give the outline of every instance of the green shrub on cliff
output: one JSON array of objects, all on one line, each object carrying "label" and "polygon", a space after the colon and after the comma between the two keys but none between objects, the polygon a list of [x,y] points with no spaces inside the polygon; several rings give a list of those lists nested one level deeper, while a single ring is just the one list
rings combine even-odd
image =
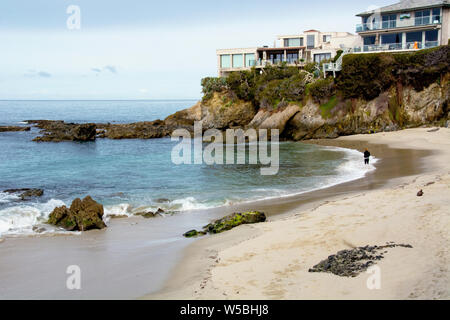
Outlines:
[{"label": "green shrub on cliff", "polygon": [[449,57],[450,49],[448,45],[435,48],[405,53],[383,53],[361,54],[353,54],[344,56],[343,61],[343,68],[337,80],[337,90],[341,93],[344,98],[362,98],[368,100],[374,99],[382,92],[399,83],[406,86],[411,86],[419,91],[428,86],[439,78],[450,71]]},{"label": "green shrub on cliff", "polygon": [[227,85],[226,78],[216,77],[208,77],[202,79],[201,82],[203,97],[204,100],[207,100],[213,96],[211,95],[215,92],[221,92],[227,89]]},{"label": "green shrub on cliff", "polygon": [[325,79],[320,79],[312,83],[308,86],[308,92],[317,104],[318,103],[323,103],[336,94],[336,87],[333,78],[330,77]]},{"label": "green shrub on cliff", "polygon": [[268,109],[279,107],[281,103],[297,102],[303,100],[306,83],[305,75],[297,72],[297,74],[285,79],[278,79],[272,80],[267,83],[263,83],[258,87],[255,98],[256,101],[261,108]]}]

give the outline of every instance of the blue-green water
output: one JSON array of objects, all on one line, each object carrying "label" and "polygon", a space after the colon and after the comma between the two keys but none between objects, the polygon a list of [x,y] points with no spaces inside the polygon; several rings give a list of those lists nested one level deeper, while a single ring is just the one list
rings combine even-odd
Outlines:
[{"label": "blue-green water", "polygon": [[[361,154],[355,151],[289,142],[279,142],[280,156],[279,174],[272,176],[261,176],[259,165],[174,165],[171,160],[171,150],[177,143],[168,138],[147,140],[117,140],[99,139],[95,142],[83,143],[70,142],[56,143],[36,143],[31,140],[39,133],[34,127],[31,132],[16,132],[0,133],[0,190],[16,188],[43,188],[45,193],[43,197],[27,202],[20,202],[16,196],[0,193],[0,235],[33,233],[32,227],[43,223],[55,206],[64,204],[69,205],[74,198],[89,195],[104,205],[106,215],[117,214],[131,215],[139,211],[162,209],[175,212],[229,205],[238,202],[295,194],[329,186],[364,176],[365,172],[374,168],[362,166]],[[123,123],[149,120],[162,119],[174,112],[193,105],[195,101],[0,101],[0,125],[17,125],[27,119],[48,119],[75,122],[119,122]]]}]

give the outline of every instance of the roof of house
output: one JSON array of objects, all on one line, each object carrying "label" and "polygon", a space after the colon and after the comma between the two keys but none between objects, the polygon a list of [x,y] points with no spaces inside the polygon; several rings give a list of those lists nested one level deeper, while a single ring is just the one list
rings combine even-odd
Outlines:
[{"label": "roof of house", "polygon": [[441,6],[450,6],[450,0],[403,0],[398,3],[391,5],[379,8],[380,9],[372,10],[368,11],[357,14],[357,16],[365,16],[373,14],[378,11],[385,13],[392,12],[405,11],[413,9],[427,8]]}]

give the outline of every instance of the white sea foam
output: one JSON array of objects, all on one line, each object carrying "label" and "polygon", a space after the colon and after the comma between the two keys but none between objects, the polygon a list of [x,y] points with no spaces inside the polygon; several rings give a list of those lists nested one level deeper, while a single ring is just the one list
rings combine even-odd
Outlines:
[{"label": "white sea foam", "polygon": [[24,205],[18,205],[0,210],[0,236],[4,235],[25,234],[34,234],[33,227],[42,224],[47,220],[49,215],[55,207],[65,205],[65,203],[59,200],[52,199],[45,203],[39,203]]},{"label": "white sea foam", "polygon": [[0,204],[3,203],[7,203],[17,200],[21,199],[16,195],[18,194],[13,194],[0,192]]}]

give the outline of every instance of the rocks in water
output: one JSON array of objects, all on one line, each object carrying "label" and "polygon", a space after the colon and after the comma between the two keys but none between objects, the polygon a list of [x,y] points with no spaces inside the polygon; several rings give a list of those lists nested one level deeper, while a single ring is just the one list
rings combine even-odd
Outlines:
[{"label": "rocks in water", "polygon": [[189,238],[205,235],[207,233],[203,231],[191,230],[183,234],[184,237]]},{"label": "rocks in water", "polygon": [[360,273],[366,271],[371,266],[375,264],[375,261],[378,261],[384,258],[385,249],[398,247],[411,248],[413,247],[410,245],[389,243],[383,246],[368,246],[356,248],[349,250],[343,250],[334,255],[331,255],[326,259],[309,269],[309,272],[321,272],[332,273],[339,276],[346,277],[355,277]]},{"label": "rocks in water", "polygon": [[41,120],[28,120],[27,123],[36,125],[39,129],[40,128],[43,135],[35,138],[33,141],[42,142],[50,142],[73,141],[79,141],[84,142],[88,141],[92,141],[96,140],[97,126],[95,123],[78,124],[70,123],[66,123],[63,121]]},{"label": "rocks in water", "polygon": [[37,197],[41,197],[44,193],[45,192],[41,189],[37,189],[24,188],[20,189],[10,189],[2,191],[5,193],[16,194],[22,199],[20,200],[29,200],[30,198]]},{"label": "rocks in water", "polygon": [[418,197],[422,197],[424,194],[423,190],[420,190],[417,194]]},{"label": "rocks in water", "polygon": [[251,212],[238,213],[234,213],[223,218],[217,220],[203,227],[203,231],[192,230],[184,234],[185,237],[191,237],[201,235],[205,235],[206,233],[210,233],[214,234],[219,233],[226,231],[243,224],[250,224],[262,222],[266,222],[266,217],[264,213],[257,211],[249,211]]},{"label": "rocks in water", "polygon": [[30,127],[16,126],[0,126],[0,132],[13,132],[26,131],[30,131],[31,128]]},{"label": "rocks in water", "polygon": [[163,209],[159,208],[158,209],[156,212],[148,211],[135,213],[135,215],[141,216],[145,218],[152,218],[157,216],[160,215],[164,214],[166,212]]},{"label": "rocks in water", "polygon": [[40,226],[33,226],[32,228],[32,232],[33,231],[37,233],[42,233],[46,231],[46,229],[44,227]]},{"label": "rocks in water", "polygon": [[69,231],[86,231],[94,229],[102,229],[106,227],[106,224],[102,220],[104,212],[103,207],[104,206],[94,201],[89,195],[82,200],[78,198],[74,200],[69,209],[65,206],[55,208],[49,217],[48,223],[54,225],[64,228]]}]

